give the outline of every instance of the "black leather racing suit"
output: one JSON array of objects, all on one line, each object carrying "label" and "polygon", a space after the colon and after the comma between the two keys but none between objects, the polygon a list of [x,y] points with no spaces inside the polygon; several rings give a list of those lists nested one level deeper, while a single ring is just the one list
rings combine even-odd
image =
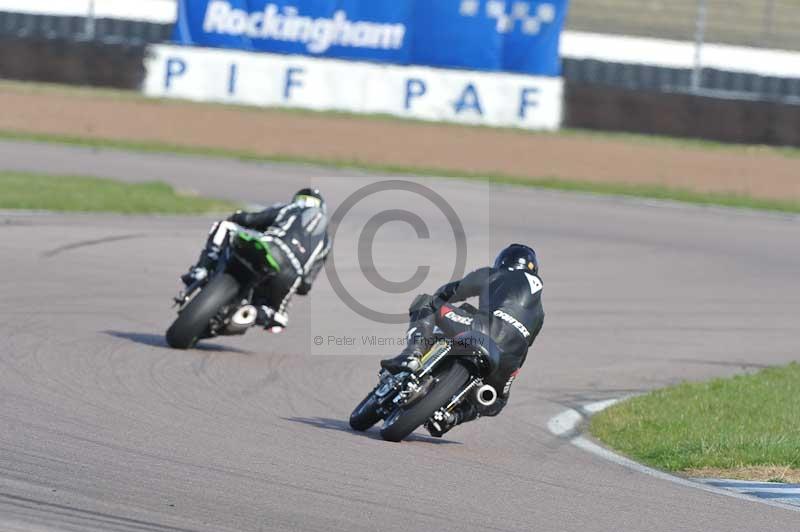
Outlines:
[{"label": "black leather racing suit", "polygon": [[[456,424],[472,420],[479,416],[496,416],[508,402],[511,386],[526,358],[529,348],[541,330],[545,318],[541,298],[543,285],[540,276],[522,270],[508,271],[486,267],[472,272],[461,280],[444,285],[435,294],[435,303],[412,310],[409,340],[423,349],[432,343],[435,329],[437,325],[447,337],[454,338],[463,333],[474,331],[485,334],[494,340],[501,355],[499,368],[485,379],[485,383],[492,385],[498,392],[497,402],[487,408],[472,399],[464,402],[456,410]],[[474,296],[480,297],[477,311],[459,308],[450,305]]]},{"label": "black leather racing suit", "polygon": [[[295,292],[303,296],[310,291],[313,282],[323,265],[331,246],[327,231],[327,217],[324,211],[315,207],[309,207],[296,203],[274,205],[262,211],[253,213],[237,212],[228,219],[229,222],[264,233],[265,239],[270,245],[271,253],[281,267],[278,274],[262,286],[257,287],[253,303],[270,307],[284,322],[289,319],[286,314],[291,298]],[[223,242],[227,241],[227,232],[231,227],[225,222],[219,222],[211,228],[204,256],[213,258]]]}]

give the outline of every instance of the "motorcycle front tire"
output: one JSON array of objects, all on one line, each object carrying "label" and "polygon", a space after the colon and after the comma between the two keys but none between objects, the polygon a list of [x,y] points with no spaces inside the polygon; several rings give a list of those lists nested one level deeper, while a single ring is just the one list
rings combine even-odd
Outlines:
[{"label": "motorcycle front tire", "polygon": [[378,404],[378,400],[374,393],[370,393],[354,410],[350,416],[349,423],[353,430],[362,432],[370,428],[381,419],[381,415],[377,412]]}]

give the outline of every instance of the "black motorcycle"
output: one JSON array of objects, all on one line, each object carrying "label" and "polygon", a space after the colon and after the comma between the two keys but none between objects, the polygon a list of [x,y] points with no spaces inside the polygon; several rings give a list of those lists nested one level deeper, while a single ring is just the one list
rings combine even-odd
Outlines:
[{"label": "black motorcycle", "polygon": [[255,324],[258,310],[251,304],[255,287],[268,281],[281,268],[260,232],[238,227],[235,231],[231,231],[229,239],[220,252],[218,261],[213,271],[206,278],[197,280],[173,299],[178,307],[178,316],[166,333],[166,341],[172,348],[185,349],[193,347],[198,340],[223,335],[240,335]]},{"label": "black motorcycle", "polygon": [[499,355],[496,349],[488,348],[478,335],[469,335],[458,340],[440,338],[415,365],[396,375],[381,369],[378,386],[352,411],[349,422],[355,431],[365,431],[381,420],[385,420],[380,432],[385,441],[400,442],[420,426],[436,417],[444,417],[473,394],[480,404],[490,407],[497,399],[497,391],[482,380],[499,366]]}]

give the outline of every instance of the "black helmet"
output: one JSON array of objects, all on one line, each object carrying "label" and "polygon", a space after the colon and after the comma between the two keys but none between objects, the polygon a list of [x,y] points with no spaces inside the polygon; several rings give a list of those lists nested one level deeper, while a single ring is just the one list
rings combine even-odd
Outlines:
[{"label": "black helmet", "polygon": [[539,266],[535,251],[531,247],[521,244],[516,243],[510,245],[504,249],[497,255],[494,265],[494,269],[515,270],[522,270],[538,274]]},{"label": "black helmet", "polygon": [[319,190],[314,188],[303,188],[295,193],[293,200],[294,203],[300,203],[307,207],[316,207],[322,210],[325,210],[325,202]]}]

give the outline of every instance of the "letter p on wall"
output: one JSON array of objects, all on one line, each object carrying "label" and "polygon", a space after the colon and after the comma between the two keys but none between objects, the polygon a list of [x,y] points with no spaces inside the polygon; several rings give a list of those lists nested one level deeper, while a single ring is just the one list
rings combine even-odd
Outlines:
[{"label": "letter p on wall", "polygon": [[169,57],[166,62],[166,70],[164,80],[164,87],[167,91],[172,88],[172,79],[182,76],[186,73],[187,67],[185,60],[175,57]]},{"label": "letter p on wall", "polygon": [[405,108],[407,110],[411,109],[413,100],[424,95],[427,91],[426,83],[421,79],[411,78],[406,81]]}]

